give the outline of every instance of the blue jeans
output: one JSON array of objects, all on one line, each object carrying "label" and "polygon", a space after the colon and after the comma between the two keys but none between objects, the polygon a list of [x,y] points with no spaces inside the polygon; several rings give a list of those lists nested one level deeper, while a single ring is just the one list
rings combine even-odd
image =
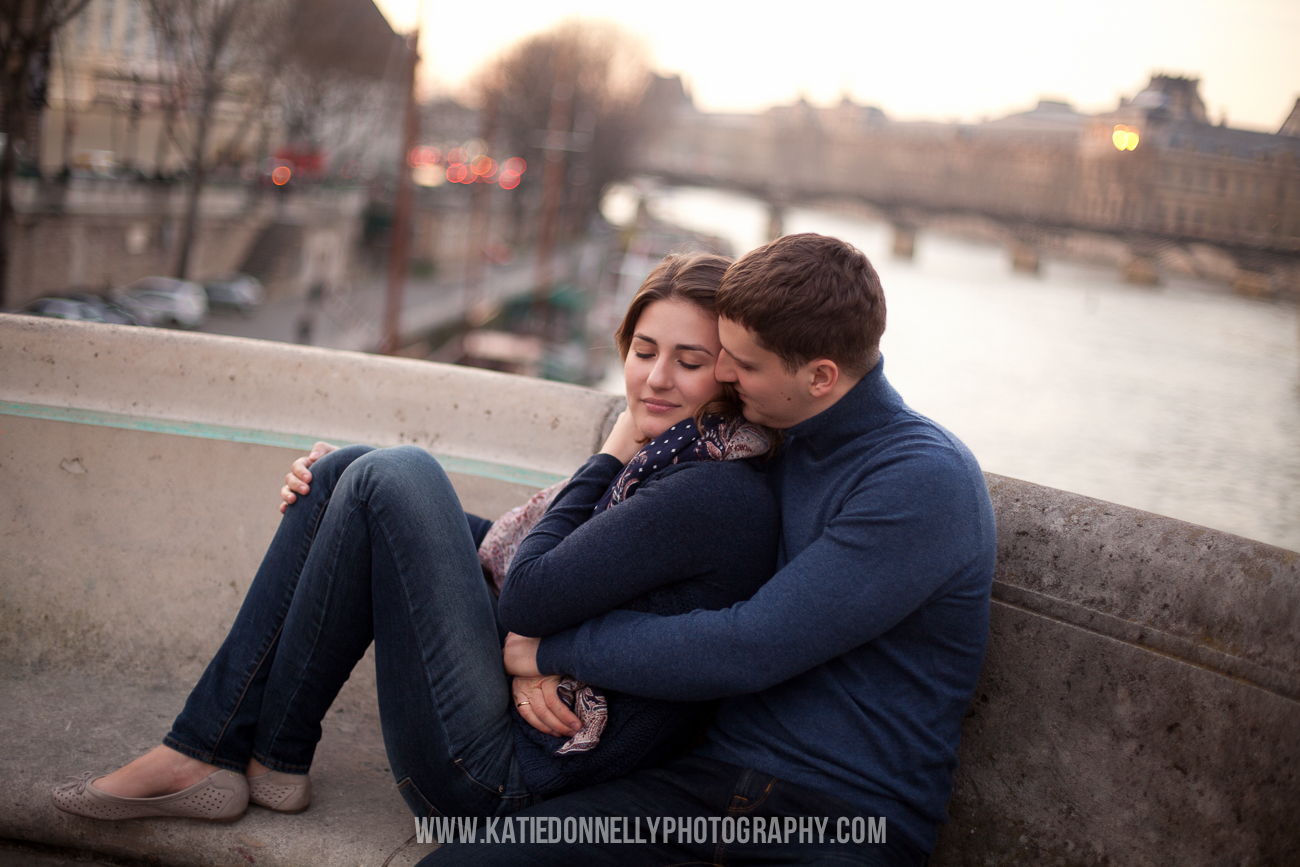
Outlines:
[{"label": "blue jeans", "polygon": [[[847,803],[831,795],[781,780],[762,772],[688,754],[656,768],[550,800],[502,820],[490,842],[480,821],[478,843],[445,844],[422,860],[419,867],[490,867],[571,867],[578,864],[629,867],[683,867],[687,865],[840,865],[858,867],[925,867],[929,855],[884,826],[883,840],[871,838],[867,820]],[[561,842],[580,833],[580,823],[562,823],[566,817],[613,817],[619,820],[618,837],[641,842],[623,843]],[[512,826],[511,842],[500,842],[506,821]],[[534,824],[532,817],[559,817],[561,822]],[[665,839],[663,822],[670,816],[675,826]],[[780,835],[767,833],[774,823]],[[534,827],[541,833],[533,843]]]},{"label": "blue jeans", "polygon": [[400,792],[415,815],[492,815],[512,812],[535,801],[526,789],[514,755],[509,682],[504,674],[493,600],[483,576],[465,514],[443,470],[427,452],[410,446],[379,450],[354,445],[326,455],[312,467],[311,493],[288,508],[229,634],[192,693],[164,743],[186,755],[241,773],[252,756],[273,770],[303,775],[310,767],[326,711],[373,639],[384,744]]}]

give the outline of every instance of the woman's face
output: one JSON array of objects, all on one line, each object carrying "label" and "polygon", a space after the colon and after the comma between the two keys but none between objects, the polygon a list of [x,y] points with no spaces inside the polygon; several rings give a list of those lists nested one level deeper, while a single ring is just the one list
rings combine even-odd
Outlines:
[{"label": "woman's face", "polygon": [[643,436],[652,439],[661,435],[675,424],[693,416],[696,410],[722,392],[713,375],[720,348],[716,318],[688,301],[673,299],[652,302],[642,312],[637,322],[625,364],[625,381],[628,406],[633,420]]}]

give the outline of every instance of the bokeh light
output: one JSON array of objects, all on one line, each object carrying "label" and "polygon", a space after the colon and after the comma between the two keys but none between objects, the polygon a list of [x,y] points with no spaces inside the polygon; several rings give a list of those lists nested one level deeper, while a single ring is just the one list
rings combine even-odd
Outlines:
[{"label": "bokeh light", "polygon": [[291,169],[287,166],[282,165],[275,168],[271,175],[271,180],[275,185],[280,186],[287,184],[291,176]]},{"label": "bokeh light", "polygon": [[1137,129],[1121,124],[1114,126],[1112,137],[1112,142],[1117,149],[1122,151],[1126,150],[1133,151],[1137,146],[1139,138]]},{"label": "bokeh light", "polygon": [[491,180],[497,170],[497,165],[496,161],[485,155],[479,155],[474,158],[470,164],[475,175],[486,180]]}]

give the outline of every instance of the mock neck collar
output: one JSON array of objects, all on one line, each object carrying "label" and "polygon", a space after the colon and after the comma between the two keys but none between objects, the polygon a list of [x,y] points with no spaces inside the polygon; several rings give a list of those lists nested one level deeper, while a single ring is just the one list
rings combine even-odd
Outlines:
[{"label": "mock neck collar", "polygon": [[901,397],[884,376],[884,359],[882,355],[872,370],[838,401],[820,413],[786,430],[787,437],[796,437],[815,447],[834,447],[838,441],[871,432],[881,427],[906,406]]}]

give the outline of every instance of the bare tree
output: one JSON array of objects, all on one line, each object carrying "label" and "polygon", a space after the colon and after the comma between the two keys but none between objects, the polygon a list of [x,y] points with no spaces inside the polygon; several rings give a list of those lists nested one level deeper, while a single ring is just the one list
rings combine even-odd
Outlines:
[{"label": "bare tree", "polygon": [[149,15],[163,60],[162,65],[170,74],[167,125],[171,127],[168,134],[185,158],[188,171],[188,188],[174,272],[180,278],[187,277],[197,225],[199,199],[208,171],[207,154],[216,110],[221,99],[230,92],[232,83],[244,70],[265,68],[254,60],[274,50],[275,39],[281,35],[288,4],[285,0],[147,0]]},{"label": "bare tree", "polygon": [[292,41],[287,47],[284,69],[277,82],[276,98],[288,141],[339,155],[383,148],[383,159],[388,160],[399,143],[406,92],[406,76],[409,66],[408,48],[403,38],[394,33],[373,5],[334,0],[295,0],[290,27]]},{"label": "bare tree", "polygon": [[[568,226],[580,225],[596,210],[605,187],[629,173],[634,145],[647,125],[642,103],[650,79],[646,52],[636,38],[606,22],[571,20],[513,45],[477,75],[476,89],[481,103],[496,105],[500,143],[512,154],[524,154],[530,169],[523,177],[518,194],[542,182],[542,168],[547,160],[562,162]],[[557,115],[552,109],[557,93],[568,100],[567,110]],[[562,131],[549,129],[559,116],[564,116]],[[513,199],[520,208],[526,196],[516,194]]]},{"label": "bare tree", "polygon": [[26,141],[30,118],[43,107],[50,52],[56,32],[86,7],[90,0],[3,0],[0,7],[0,109],[4,142],[0,165],[0,307],[4,307],[8,294],[8,277],[15,213],[12,195],[12,183],[17,161],[17,146],[20,141]]}]

